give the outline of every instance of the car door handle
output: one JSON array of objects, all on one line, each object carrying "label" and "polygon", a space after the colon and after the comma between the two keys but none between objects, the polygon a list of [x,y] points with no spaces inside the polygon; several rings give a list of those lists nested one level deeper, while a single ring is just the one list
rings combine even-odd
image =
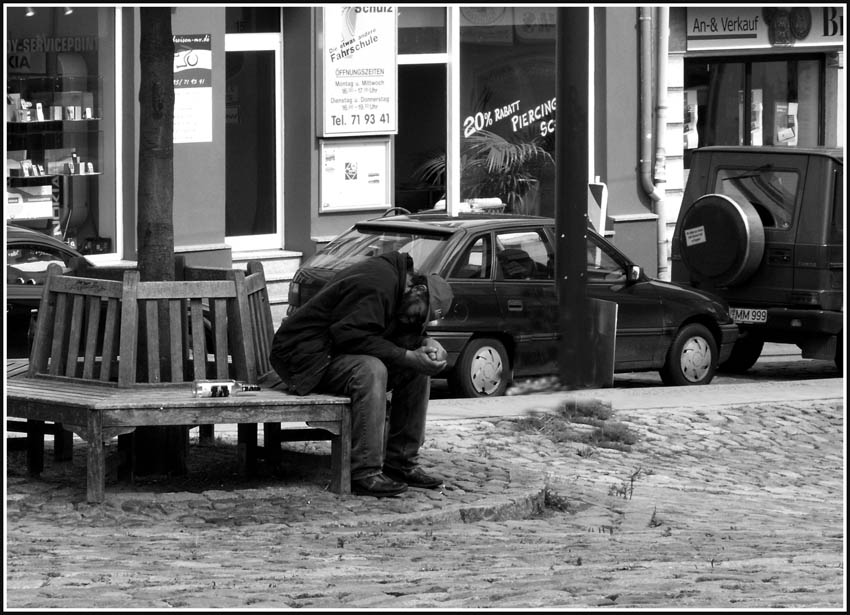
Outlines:
[{"label": "car door handle", "polygon": [[520,300],[508,300],[507,307],[509,311],[522,311],[524,308],[523,302]]}]

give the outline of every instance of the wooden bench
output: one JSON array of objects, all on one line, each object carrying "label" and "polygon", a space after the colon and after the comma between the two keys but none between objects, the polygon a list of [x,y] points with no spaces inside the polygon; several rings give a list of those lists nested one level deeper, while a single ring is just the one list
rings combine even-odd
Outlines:
[{"label": "wooden bench", "polygon": [[[315,439],[331,439],[332,490],[345,495],[350,489],[350,399],[327,395],[295,396],[271,386],[225,398],[193,398],[192,380],[223,377],[254,384],[268,373],[271,318],[261,263],[252,263],[247,274],[238,270],[187,270],[186,280],[171,282],[141,282],[137,271],[125,271],[121,281],[63,275],[58,268],[49,270],[39,310],[36,332],[27,374],[7,379],[7,415],[36,423],[49,421],[75,431],[87,444],[87,500],[100,503],[104,498],[105,471],[104,442],[143,426],[196,426],[237,423],[239,466],[245,474],[252,471],[258,455],[257,423],[265,423],[266,456],[272,458],[279,452],[281,424],[307,424]],[[28,431],[28,467],[31,474],[38,474],[43,466],[43,430]]]}]

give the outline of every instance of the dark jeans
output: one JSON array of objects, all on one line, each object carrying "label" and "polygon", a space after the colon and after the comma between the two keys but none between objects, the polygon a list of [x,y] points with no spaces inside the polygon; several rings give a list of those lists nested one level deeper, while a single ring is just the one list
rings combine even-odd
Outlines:
[{"label": "dark jeans", "polygon": [[352,432],[351,477],[355,480],[381,474],[383,464],[403,471],[417,467],[419,449],[424,442],[426,415],[430,392],[430,377],[411,370],[388,370],[382,360],[366,355],[339,355],[332,360],[317,390],[352,397]]}]

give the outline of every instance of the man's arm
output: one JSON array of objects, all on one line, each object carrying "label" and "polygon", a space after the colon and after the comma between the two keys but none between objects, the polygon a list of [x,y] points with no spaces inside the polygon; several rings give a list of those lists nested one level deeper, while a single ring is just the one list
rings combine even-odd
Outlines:
[{"label": "man's arm", "polygon": [[395,290],[386,289],[386,282],[382,281],[385,288],[380,289],[378,281],[369,276],[353,278],[341,285],[337,294],[330,331],[330,335],[336,352],[351,354],[363,354],[376,357],[391,365],[402,365],[405,358],[405,349],[388,340],[384,336],[391,319],[394,307],[389,300]]}]

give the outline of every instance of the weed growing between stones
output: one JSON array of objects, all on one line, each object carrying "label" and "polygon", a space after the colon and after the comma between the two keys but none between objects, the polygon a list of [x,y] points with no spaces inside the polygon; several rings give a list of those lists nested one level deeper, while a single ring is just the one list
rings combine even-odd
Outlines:
[{"label": "weed growing between stones", "polygon": [[631,499],[633,494],[635,481],[642,475],[647,476],[653,474],[653,470],[645,470],[640,467],[634,472],[625,480],[618,485],[610,485],[607,495],[621,497],[625,499]]},{"label": "weed growing between stones", "polygon": [[[637,435],[623,423],[610,421],[613,411],[609,403],[592,400],[581,403],[569,402],[549,413],[533,413],[528,416],[515,419],[520,430],[545,436],[557,443],[564,442],[576,442],[589,445],[577,451],[578,456],[589,457],[592,453],[592,447],[608,448],[628,452],[638,440]],[[590,430],[583,427],[590,426]]]}]

